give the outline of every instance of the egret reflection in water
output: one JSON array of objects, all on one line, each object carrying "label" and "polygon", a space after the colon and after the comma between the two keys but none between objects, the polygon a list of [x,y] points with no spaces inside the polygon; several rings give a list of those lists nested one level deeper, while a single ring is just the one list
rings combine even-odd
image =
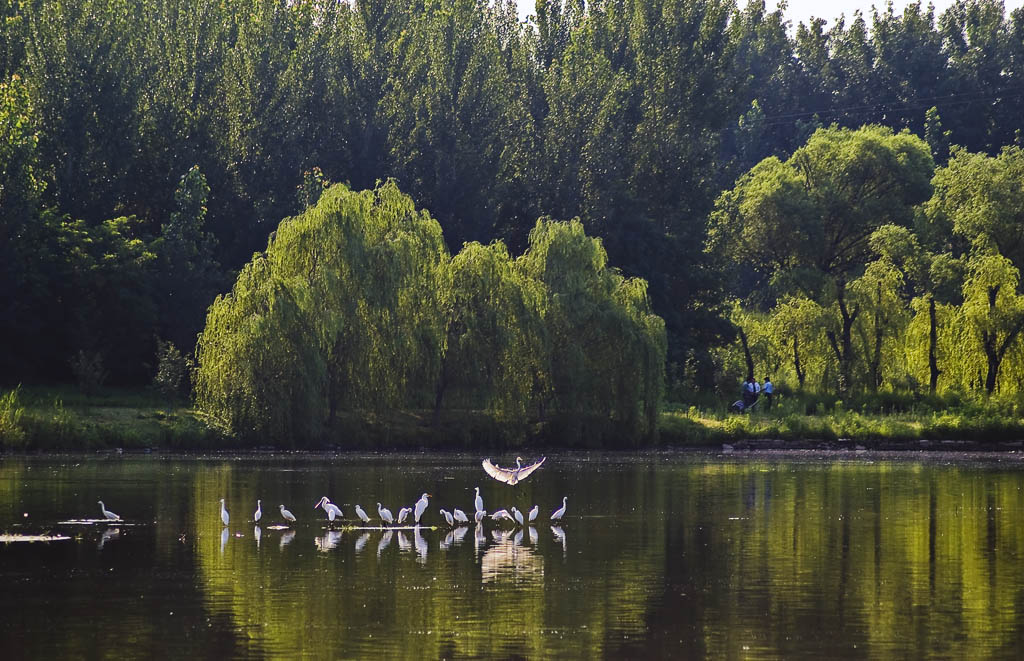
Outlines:
[{"label": "egret reflection in water", "polygon": [[260,525],[254,526],[253,534],[256,544],[257,548],[259,548],[262,536],[262,530]]},{"label": "egret reflection in water", "polygon": [[97,547],[98,550],[102,550],[107,542],[119,538],[121,533],[119,528],[107,528],[102,534],[98,542]]},{"label": "egret reflection in water", "polygon": [[389,529],[385,531],[378,543],[377,550],[377,556],[379,559],[383,552],[390,544],[392,540],[394,531]]},{"label": "egret reflection in water", "polygon": [[[505,581],[535,583],[542,583],[544,574],[543,563],[543,558],[531,548],[518,543],[508,535],[504,535],[501,540],[489,547],[484,553],[481,559],[482,582],[487,583]],[[522,530],[517,534],[521,538]]]},{"label": "egret reflection in water", "polygon": [[419,525],[414,528],[414,542],[418,558],[417,559],[420,563],[425,563],[426,561],[428,550],[428,544],[421,534]]},{"label": "egret reflection in water", "polygon": [[283,550],[286,546],[292,542],[296,535],[296,531],[289,529],[284,531],[281,537],[279,544],[279,549]]},{"label": "egret reflection in water", "polygon": [[220,539],[220,551],[222,555],[226,546],[230,535],[229,530],[226,526],[222,528]]},{"label": "egret reflection in water", "polygon": [[557,526],[551,526],[551,530],[554,536],[556,542],[560,543],[562,550],[563,554],[563,558],[565,558],[567,549],[566,542],[566,536],[564,531],[561,527]]},{"label": "egret reflection in water", "polygon": [[341,531],[331,530],[327,530],[324,535],[315,538],[314,541],[316,547],[319,551],[324,552],[332,550],[336,548],[340,542],[342,535]]},{"label": "egret reflection in water", "polygon": [[354,548],[356,553],[362,552],[368,542],[370,535],[369,531],[364,533],[358,537],[355,543]]},{"label": "egret reflection in water", "polygon": [[413,546],[406,535],[402,530],[397,533],[397,541],[400,551],[408,551],[412,550]]}]

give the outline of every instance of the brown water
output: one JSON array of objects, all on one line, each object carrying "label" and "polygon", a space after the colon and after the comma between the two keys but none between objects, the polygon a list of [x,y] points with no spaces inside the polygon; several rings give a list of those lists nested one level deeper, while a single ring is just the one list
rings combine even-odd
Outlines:
[{"label": "brown water", "polygon": [[[1019,658],[1024,628],[1024,458],[1015,454],[981,457],[937,455],[688,454],[550,456],[541,470],[513,489],[485,476],[476,456],[446,455],[195,458],[148,456],[0,458],[0,535],[67,534],[70,541],[0,544],[0,653],[5,658],[243,657],[422,658]],[[541,516],[532,528],[493,525],[449,531],[437,508],[473,510],[473,487],[480,485],[487,509],[540,506]],[[359,503],[375,520],[378,500],[395,513],[427,491],[434,495],[420,530],[356,530],[352,505]],[[315,504],[323,494],[341,506],[347,518],[331,527]],[[99,499],[125,523],[81,525],[61,522],[99,516]],[[565,521],[553,528],[547,519],[565,494],[570,499]],[[294,512],[299,521],[280,529],[279,503]],[[233,520],[226,530],[219,520],[219,498],[225,498]],[[251,521],[258,497],[265,515],[258,532]]]}]

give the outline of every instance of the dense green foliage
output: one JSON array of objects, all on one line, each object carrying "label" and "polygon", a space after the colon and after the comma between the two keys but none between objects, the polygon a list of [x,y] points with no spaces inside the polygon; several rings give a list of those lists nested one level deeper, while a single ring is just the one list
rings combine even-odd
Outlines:
[{"label": "dense green foliage", "polygon": [[[295,217],[318,198],[327,179],[361,191],[391,178],[443,227],[442,272],[430,321],[398,308],[429,282],[395,281],[361,301],[332,290],[336,319],[309,337],[290,337],[295,357],[267,370],[309,369],[325,390],[282,390],[302,410],[380,409],[402,402],[434,410],[479,406],[508,419],[526,419],[582,405],[630,426],[650,427],[651,411],[625,410],[604,392],[564,392],[559,369],[617,369],[652,360],[643,350],[600,348],[589,310],[562,310],[560,282],[545,280],[530,256],[537,217],[576,218],[630,285],[596,278],[573,292],[649,301],[667,329],[666,381],[620,383],[641,401],[664,388],[675,399],[733,384],[749,368],[820,391],[928,390],[1016,391],[1023,375],[1018,270],[1024,266],[1020,96],[1024,81],[1024,11],[1007,14],[996,0],[960,0],[939,15],[921,5],[793,26],[762,3],[730,0],[539,0],[532,20],[519,22],[513,3],[480,1],[83,0],[76,2],[0,2],[0,345],[0,379],[9,384],[71,379],[139,384],[153,379],[168,341],[189,357],[209,306],[240,270],[253,306],[274,303],[262,325],[281,328],[330,282],[282,289],[276,274],[315,257],[288,251],[295,265],[275,265],[272,279],[251,259],[284,217]],[[351,329],[384,317],[419,329],[374,328],[400,358],[394,367],[420,387],[355,382],[336,376],[376,357],[352,353],[363,337]],[[556,340],[572,348],[547,375],[531,362]],[[488,295],[515,310],[479,317]],[[640,319],[648,312],[623,299],[618,313]],[[276,241],[310,241],[287,223]],[[592,317],[611,327],[620,321],[597,305]],[[378,294],[399,307],[370,313]],[[269,397],[280,381],[246,386]],[[565,255],[584,260],[586,241]]]},{"label": "dense green foliage", "polygon": [[439,224],[391,182],[358,194],[339,184],[327,189],[314,207],[282,222],[266,249],[243,268],[231,293],[214,301],[198,345],[197,404],[234,436],[275,444],[342,442],[354,432],[344,416],[355,412],[360,421],[388,415],[388,411],[433,408],[435,421],[445,405],[489,411],[509,434],[537,422],[555,425],[563,442],[581,443],[586,421],[598,421],[587,441],[613,430],[618,441],[633,442],[656,433],[663,386],[665,334],[663,321],[650,311],[644,282],[612,272],[600,241],[586,236],[580,223],[537,222],[526,254],[513,262],[503,244],[469,244],[453,259],[448,256]]}]

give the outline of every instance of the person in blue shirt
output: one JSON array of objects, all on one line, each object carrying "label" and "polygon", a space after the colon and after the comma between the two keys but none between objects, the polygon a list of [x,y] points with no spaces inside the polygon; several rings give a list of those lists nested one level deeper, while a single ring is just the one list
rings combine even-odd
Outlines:
[{"label": "person in blue shirt", "polygon": [[766,377],[764,383],[762,390],[765,396],[766,402],[766,406],[769,410],[772,405],[774,387],[771,381],[770,377]]}]

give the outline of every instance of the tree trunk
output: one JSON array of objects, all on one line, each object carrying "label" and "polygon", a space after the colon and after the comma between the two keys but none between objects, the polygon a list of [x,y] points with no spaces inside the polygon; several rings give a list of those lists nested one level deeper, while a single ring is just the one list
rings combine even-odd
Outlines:
[{"label": "tree trunk", "polygon": [[883,340],[883,316],[881,306],[881,290],[882,286],[880,282],[877,285],[876,300],[874,318],[874,352],[871,361],[870,371],[871,373],[871,389],[873,393],[877,391],[882,382],[881,367],[881,359]]},{"label": "tree trunk", "polygon": [[937,382],[941,372],[938,367],[937,362],[937,325],[936,304],[934,296],[929,296],[929,320],[930,324],[929,335],[929,365],[930,375],[929,392],[934,395],[937,390]]},{"label": "tree trunk", "polygon": [[793,336],[793,349],[794,365],[797,376],[800,389],[802,390],[804,386],[805,374],[801,366],[798,344],[798,339],[796,335]]},{"label": "tree trunk", "polygon": [[852,328],[860,309],[856,307],[852,312],[847,308],[845,298],[845,283],[839,282],[837,294],[837,302],[840,310],[842,321],[842,327],[838,339],[833,331],[828,331],[827,335],[837,359],[839,373],[837,381],[837,388],[840,395],[848,394],[852,384],[852,366],[853,360],[852,337]]},{"label": "tree trunk", "polygon": [[747,337],[742,328],[739,328],[739,335],[747,367],[747,378],[753,378],[754,374],[754,363],[749,347]]}]

